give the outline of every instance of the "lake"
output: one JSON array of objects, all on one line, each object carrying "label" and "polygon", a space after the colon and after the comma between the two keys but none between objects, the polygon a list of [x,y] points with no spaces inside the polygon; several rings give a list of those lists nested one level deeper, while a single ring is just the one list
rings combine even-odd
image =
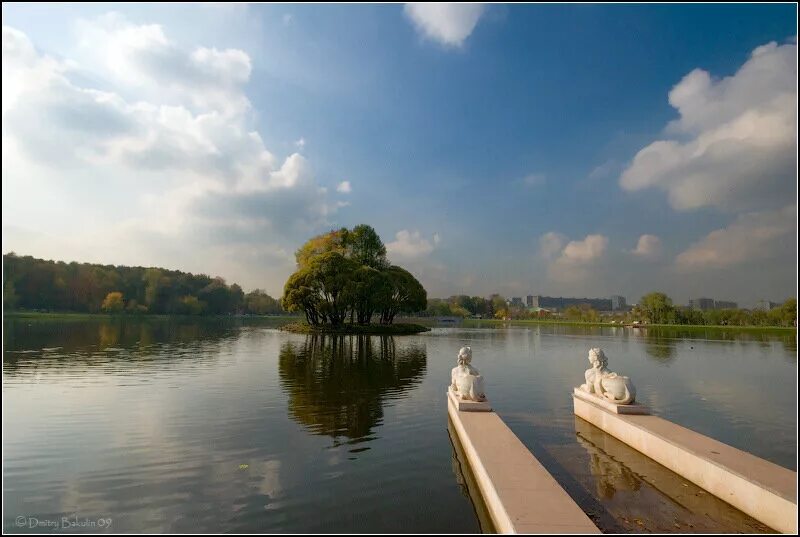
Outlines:
[{"label": "lake", "polygon": [[605,532],[755,532],[767,529],[572,414],[571,389],[582,382],[589,347],[602,346],[609,359],[609,368],[633,378],[639,400],[659,415],[796,471],[797,397],[796,332],[698,331],[542,325],[493,328],[447,327],[411,337],[317,337],[280,332],[267,320],[108,319],[65,321],[6,319],[3,362],[4,531],[174,532],[481,532],[481,505],[473,505],[465,484],[465,471],[449,436],[445,391],[459,347],[469,344],[495,410]]}]

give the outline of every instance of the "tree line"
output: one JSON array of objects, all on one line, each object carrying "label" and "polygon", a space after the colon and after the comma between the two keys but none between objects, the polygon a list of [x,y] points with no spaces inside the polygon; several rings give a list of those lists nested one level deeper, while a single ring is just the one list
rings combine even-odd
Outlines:
[{"label": "tree line", "polygon": [[652,324],[698,325],[721,326],[774,326],[789,327],[796,326],[797,312],[797,301],[793,298],[786,299],[781,305],[769,310],[757,309],[724,309],[698,310],[681,306],[675,306],[669,296],[661,292],[652,292],[642,297],[639,303],[631,310],[629,317],[636,320],[640,319]]},{"label": "tree line", "polygon": [[373,228],[367,225],[359,225],[351,229],[343,228],[312,237],[296,253],[297,271],[290,276],[285,284],[282,305],[287,311],[302,312],[309,324],[339,326],[347,322],[362,325],[370,324],[375,316],[380,324],[392,324],[396,315],[415,313],[425,310],[427,295],[425,289],[413,275],[401,267],[388,263],[385,246]]},{"label": "tree line", "polygon": [[229,285],[222,278],[159,268],[132,267],[46,260],[11,253],[3,255],[4,277],[3,300],[4,311],[16,310],[93,313],[168,314],[207,315],[232,314],[274,314],[283,312],[279,301],[258,289],[246,294],[237,283]]},{"label": "tree line", "polygon": [[545,310],[535,310],[510,304],[500,295],[494,294],[487,298],[464,295],[454,295],[448,298],[428,298],[426,310],[422,315],[433,316],[480,317],[486,319],[558,319],[579,322],[623,322],[642,321],[653,324],[697,325],[718,326],[779,326],[788,327],[795,326],[797,315],[797,299],[790,298],[779,306],[769,310],[755,309],[740,309],[698,310],[687,307],[674,305],[670,297],[660,292],[653,292],[642,297],[638,304],[628,311],[610,313],[597,311],[587,304],[570,306],[559,312],[552,312]]}]

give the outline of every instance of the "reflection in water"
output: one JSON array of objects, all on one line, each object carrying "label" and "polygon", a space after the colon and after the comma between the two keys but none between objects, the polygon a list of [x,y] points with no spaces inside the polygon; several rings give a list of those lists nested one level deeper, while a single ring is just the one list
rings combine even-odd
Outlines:
[{"label": "reflection in water", "polygon": [[673,362],[676,356],[675,339],[667,336],[661,331],[657,329],[641,328],[633,329],[645,336],[645,352],[658,363],[667,364]]},{"label": "reflection in water", "polygon": [[300,344],[293,340],[283,343],[279,356],[279,372],[281,385],[288,394],[289,415],[315,434],[332,436],[337,446],[339,437],[345,436],[353,443],[368,440],[373,428],[381,424],[385,400],[399,397],[419,383],[426,370],[426,351],[422,344],[398,344],[391,336],[338,336],[310,335]]},{"label": "reflection in water", "polygon": [[587,452],[590,458],[589,469],[596,478],[597,493],[600,498],[611,499],[618,490],[637,491],[641,485],[641,480],[628,468],[614,459],[589,440],[577,432],[576,438],[578,442]]},{"label": "reflection in water", "polygon": [[[457,350],[467,343],[485,360],[480,367],[492,382],[493,402],[518,436],[605,532],[753,532],[761,530],[730,518],[733,511],[634,450],[588,425],[579,435],[597,447],[595,464],[586,445],[578,442],[570,392],[585,368],[585,349],[601,345],[635,381],[648,404],[676,422],[791,468],[796,468],[796,363],[794,331],[761,342],[761,335],[738,332],[733,342],[719,341],[712,331],[685,336],[659,329],[659,337],[674,341],[676,357],[667,368],[645,354],[645,337],[628,329],[538,326],[533,329],[486,330],[436,329],[429,334],[392,338],[310,338],[260,327],[278,325],[282,320],[141,317],[68,320],[5,319],[3,396],[4,530],[17,531],[15,516],[113,518],[112,532],[319,533],[334,531],[361,533],[475,533],[484,522],[456,484],[460,474],[469,491],[471,480],[468,466],[455,467],[445,425],[447,416],[442,379],[448,379]],[[610,498],[600,495],[592,467],[610,476]],[[630,477],[637,479],[638,491],[627,486]],[[355,460],[351,454],[371,446]]]},{"label": "reflection in water", "polygon": [[144,317],[100,318],[53,321],[45,319],[9,318],[4,320],[4,344],[3,355],[4,373],[8,375],[27,374],[34,370],[72,370],[107,369],[112,365],[121,367],[135,363],[144,371],[150,369],[157,372],[161,367],[169,367],[182,360],[192,360],[198,364],[215,362],[223,345],[229,344],[238,338],[241,328],[248,326],[272,326],[282,321],[272,319],[216,318]]},{"label": "reflection in water", "polygon": [[468,498],[472,505],[482,533],[497,533],[486,505],[482,499],[481,493],[474,475],[471,470],[456,431],[450,418],[448,416],[448,431],[452,445],[451,460],[451,466],[460,490],[464,497]]},{"label": "reflection in water", "polygon": [[[612,510],[618,509],[627,514],[622,521],[631,520],[640,528],[655,531],[715,532],[720,531],[754,533],[772,532],[769,528],[741,512],[731,508],[724,502],[581,418],[575,416],[574,420],[577,443],[587,452],[589,470],[594,479],[598,497]],[[637,498],[635,507],[629,504],[632,498]],[[652,490],[656,495],[644,492]]]},{"label": "reflection in water", "polygon": [[190,360],[198,365],[211,365],[218,357],[219,350],[235,338],[241,323],[225,319],[194,320],[174,319],[169,320],[137,318],[104,318],[78,322],[48,322],[24,319],[7,319],[4,323],[4,343],[3,358],[4,374],[12,377],[46,371],[55,372],[60,370],[78,374],[82,371],[118,369],[128,367],[134,363],[138,366],[137,372],[158,372],[174,366],[179,361]]}]

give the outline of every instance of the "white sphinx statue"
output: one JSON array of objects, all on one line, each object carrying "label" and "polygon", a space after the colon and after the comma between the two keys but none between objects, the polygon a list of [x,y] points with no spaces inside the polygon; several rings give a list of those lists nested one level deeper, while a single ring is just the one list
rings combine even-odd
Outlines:
[{"label": "white sphinx statue", "polygon": [[450,388],[458,398],[463,400],[480,401],[486,401],[483,378],[477,369],[470,365],[472,357],[471,347],[467,346],[460,349],[457,360],[457,366],[452,369],[451,374],[451,383]]},{"label": "white sphinx statue", "polygon": [[579,387],[589,393],[606,399],[613,403],[623,405],[635,402],[636,390],[629,378],[610,371],[607,367],[608,361],[603,351],[599,348],[591,348],[589,352],[588,359],[592,367],[585,372],[586,383]]}]

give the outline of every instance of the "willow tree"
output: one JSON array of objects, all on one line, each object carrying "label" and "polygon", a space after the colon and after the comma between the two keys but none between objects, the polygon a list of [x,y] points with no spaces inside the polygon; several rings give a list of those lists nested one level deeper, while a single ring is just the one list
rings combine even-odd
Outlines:
[{"label": "willow tree", "polygon": [[343,228],[313,237],[296,251],[297,270],[285,283],[282,306],[289,311],[303,311],[308,323],[313,325],[328,324],[336,326],[343,324],[349,317],[350,323],[368,324],[374,315],[379,314],[381,324],[391,324],[398,313],[411,313],[424,310],[426,305],[426,292],[420,283],[406,270],[389,264],[385,246],[373,228],[367,225],[358,225],[351,230]]},{"label": "willow tree", "polygon": [[381,324],[391,324],[398,313],[412,313],[424,310],[427,305],[427,294],[424,288],[416,278],[409,272],[398,266],[391,266],[385,272],[389,283],[388,294],[383,297],[380,320]]}]

